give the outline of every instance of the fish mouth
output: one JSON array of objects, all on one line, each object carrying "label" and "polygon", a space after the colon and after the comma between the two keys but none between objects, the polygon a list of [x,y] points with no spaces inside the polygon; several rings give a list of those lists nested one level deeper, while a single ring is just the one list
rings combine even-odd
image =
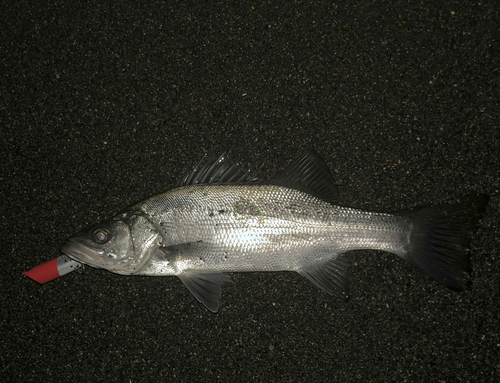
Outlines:
[{"label": "fish mouth", "polygon": [[81,263],[87,264],[91,266],[98,267],[97,265],[98,261],[102,259],[104,252],[103,250],[96,249],[84,244],[77,240],[73,239],[69,239],[61,248],[61,252],[69,257],[74,260]]}]

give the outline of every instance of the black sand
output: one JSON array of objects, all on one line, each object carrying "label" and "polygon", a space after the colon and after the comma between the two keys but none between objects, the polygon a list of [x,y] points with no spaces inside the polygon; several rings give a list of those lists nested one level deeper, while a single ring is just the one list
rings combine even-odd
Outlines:
[{"label": "black sand", "polygon": [[[99,2],[75,5],[68,2],[31,6],[18,2],[4,5],[0,31],[1,215],[0,381],[5,382],[146,382],[150,381],[295,382],[496,382],[500,380],[500,285],[498,192],[500,185],[499,81],[498,2],[406,2],[277,2],[261,4],[182,2],[145,5],[121,0],[110,5]],[[305,148],[314,147],[326,160],[341,188],[343,205],[390,212],[481,191],[493,197],[472,242],[472,285],[460,295],[447,290],[393,255],[367,251],[353,253],[351,296],[346,302],[327,295],[306,280],[293,273],[233,274],[234,284],[225,286],[221,310],[215,315],[196,302],[177,278],[126,277],[88,268],[41,286],[22,276],[21,272],[58,256],[63,240],[84,226],[113,215],[127,205],[168,189],[183,172],[190,168],[205,154],[227,153],[262,176],[273,174]]]}]

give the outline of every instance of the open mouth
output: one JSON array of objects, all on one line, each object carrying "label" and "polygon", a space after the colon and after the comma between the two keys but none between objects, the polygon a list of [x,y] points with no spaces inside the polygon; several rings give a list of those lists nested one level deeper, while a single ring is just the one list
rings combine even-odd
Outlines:
[{"label": "open mouth", "polygon": [[61,252],[76,261],[94,266],[98,260],[102,259],[104,251],[93,248],[82,243],[74,239],[69,239],[61,248]]}]

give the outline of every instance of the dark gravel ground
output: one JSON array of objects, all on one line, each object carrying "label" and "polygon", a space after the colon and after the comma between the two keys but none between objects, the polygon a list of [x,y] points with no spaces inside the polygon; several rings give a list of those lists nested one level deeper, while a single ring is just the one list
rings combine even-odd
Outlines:
[{"label": "dark gravel ground", "polygon": [[[496,1],[459,1],[425,2],[356,0],[342,3],[320,2],[152,2],[142,6],[137,2],[51,2],[35,5],[13,2],[3,6],[0,33],[1,204],[1,261],[0,374],[2,382],[88,382],[207,381],[240,382],[500,382],[499,195],[500,180],[499,83],[500,51],[498,32],[500,4]],[[472,243],[472,286],[460,295],[446,290],[395,256],[369,251],[353,253],[351,296],[346,302],[327,295],[294,273],[253,273],[232,275],[235,283],[225,286],[221,311],[214,315],[196,302],[177,278],[126,277],[88,268],[42,286],[22,276],[21,272],[58,256],[61,244],[73,233],[155,193],[164,192],[205,154],[226,153],[263,177],[275,173],[304,148],[313,147],[326,159],[340,185],[344,205],[387,211],[428,204],[474,192],[488,193],[492,198]]]}]

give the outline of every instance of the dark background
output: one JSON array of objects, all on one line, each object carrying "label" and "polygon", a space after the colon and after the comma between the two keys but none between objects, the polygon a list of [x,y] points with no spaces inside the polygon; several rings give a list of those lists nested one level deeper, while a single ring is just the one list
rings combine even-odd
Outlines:
[{"label": "dark background", "polygon": [[[308,382],[496,382],[500,381],[499,204],[499,8],[498,1],[384,1],[352,1],[338,2],[150,2],[44,2],[34,6],[15,1],[3,6],[0,31],[0,122],[1,255],[0,380],[7,381],[139,382],[143,381]],[[63,241],[82,227],[111,216],[129,204],[166,190],[205,154],[227,153],[263,178],[281,169],[304,148],[314,147],[328,163],[342,190],[341,204],[389,212],[476,192],[488,193],[492,198],[472,243],[472,286],[460,295],[446,290],[395,256],[371,251],[353,253],[351,296],[347,302],[331,297],[294,273],[254,273],[233,275],[234,283],[224,287],[221,311],[213,315],[195,300],[176,278],[124,277],[88,267],[42,286],[22,276],[21,272],[58,256]]]}]

